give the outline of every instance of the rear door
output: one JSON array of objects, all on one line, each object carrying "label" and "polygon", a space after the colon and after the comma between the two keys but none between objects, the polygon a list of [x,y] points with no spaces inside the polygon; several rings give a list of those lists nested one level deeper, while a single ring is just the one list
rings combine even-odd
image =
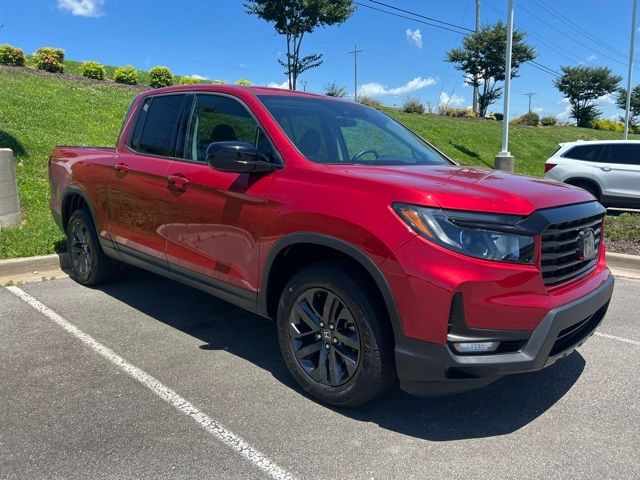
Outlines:
[{"label": "rear door", "polygon": [[605,195],[610,196],[636,199],[640,199],[640,145],[629,143],[620,143],[618,144],[610,144],[606,146],[602,161],[602,176],[606,183],[606,191]]},{"label": "rear door", "polygon": [[184,111],[191,97],[182,93],[149,97],[140,106],[133,129],[124,149],[120,150],[116,157],[114,169],[111,174],[108,185],[108,198],[110,222],[110,233],[120,251],[147,261],[152,261],[166,268],[165,239],[162,235],[166,205],[168,174],[172,158],[183,153],[177,151],[177,145],[181,145],[180,134]]},{"label": "rear door", "polygon": [[216,171],[204,161],[208,145],[213,142],[238,140],[254,144],[269,161],[281,162],[273,146],[249,110],[238,100],[227,95],[202,93],[196,96],[187,125],[183,159],[172,161],[169,171],[170,184],[166,197],[167,209],[162,213],[166,221],[161,234],[167,239],[166,250],[170,268],[180,274],[194,277],[201,282],[211,284],[215,287],[229,289],[237,295],[251,295],[257,291],[259,270],[258,245],[262,230],[265,211],[265,197],[271,174],[244,174]]}]

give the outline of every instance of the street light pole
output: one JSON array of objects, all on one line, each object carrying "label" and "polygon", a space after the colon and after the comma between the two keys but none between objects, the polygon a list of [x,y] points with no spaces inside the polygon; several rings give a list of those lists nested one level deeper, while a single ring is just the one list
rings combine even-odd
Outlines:
[{"label": "street light pole", "polygon": [[509,123],[510,92],[511,76],[512,50],[513,27],[514,21],[514,0],[508,0],[508,13],[507,36],[505,71],[504,102],[503,120],[502,141],[502,150],[495,158],[494,168],[498,170],[510,171],[514,171],[514,158],[510,153],[508,149]]},{"label": "street light pole", "polygon": [[634,58],[635,35],[636,29],[637,0],[633,0],[632,15],[632,19],[630,47],[628,71],[626,105],[625,115],[624,138],[626,141],[628,138],[629,123],[630,113],[630,109],[632,82],[632,73]]}]

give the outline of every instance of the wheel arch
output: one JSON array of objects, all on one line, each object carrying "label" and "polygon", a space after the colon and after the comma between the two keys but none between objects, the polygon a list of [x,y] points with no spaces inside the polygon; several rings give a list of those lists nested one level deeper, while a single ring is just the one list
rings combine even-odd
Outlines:
[{"label": "wheel arch", "polygon": [[[394,335],[403,335],[403,330],[398,309],[390,287],[384,275],[376,263],[363,251],[357,247],[343,240],[326,235],[311,233],[295,233],[287,236],[278,241],[270,250],[263,267],[262,284],[258,297],[258,309],[261,315],[270,318],[275,318],[280,295],[289,278],[302,267],[323,260],[338,258],[342,258],[356,266],[366,273],[377,289],[383,303],[386,308]],[[295,261],[303,259],[299,264]]]},{"label": "wheel arch", "polygon": [[582,185],[592,185],[596,190],[598,194],[598,199],[602,198],[602,189],[598,182],[592,178],[579,176],[571,177],[564,180],[564,183],[571,185],[580,187]]}]

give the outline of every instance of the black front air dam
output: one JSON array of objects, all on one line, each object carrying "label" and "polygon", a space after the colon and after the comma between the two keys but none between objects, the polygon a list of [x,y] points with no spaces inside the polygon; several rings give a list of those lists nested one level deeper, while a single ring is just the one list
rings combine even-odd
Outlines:
[{"label": "black front air dam", "polygon": [[551,310],[543,319],[533,332],[523,348],[519,352],[482,355],[457,355],[445,344],[435,344],[401,336],[396,337],[396,365],[401,388],[411,394],[421,396],[433,396],[457,393],[481,387],[493,382],[505,375],[539,370],[552,364],[558,359],[566,356],[586,341],[600,324],[606,313],[613,290],[614,279],[611,275],[600,287],[584,297],[566,305]]}]

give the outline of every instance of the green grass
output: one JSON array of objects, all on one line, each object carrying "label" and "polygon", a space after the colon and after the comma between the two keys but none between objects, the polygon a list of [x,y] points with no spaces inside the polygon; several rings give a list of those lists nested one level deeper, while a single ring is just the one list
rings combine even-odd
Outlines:
[{"label": "green grass", "polygon": [[[61,144],[99,146],[114,146],[123,118],[130,103],[136,94],[135,90],[106,85],[79,83],[59,78],[46,77],[20,71],[0,70],[0,146],[14,149],[24,221],[20,227],[0,230],[0,258],[8,258],[47,254],[64,248],[63,236],[53,222],[48,206],[49,190],[47,176],[47,160],[53,147]],[[501,123],[427,115],[407,114],[391,109],[385,109],[390,114],[427,139],[447,154],[463,163],[487,167],[492,165],[494,156],[500,150]],[[541,176],[543,172],[544,161],[556,149],[559,142],[581,139],[620,138],[620,134],[570,127],[512,127],[510,149],[516,157],[516,172]],[[66,61],[67,72],[79,71],[79,62]],[[622,232],[627,230],[626,223],[621,223]]]},{"label": "green grass", "polygon": [[21,227],[0,230],[0,258],[11,258],[52,253],[62,247],[62,234],[52,220],[48,205],[49,189],[47,175],[48,157],[55,144],[113,146],[117,137],[123,116],[137,92],[131,89],[79,83],[25,73],[0,70],[0,146],[14,149],[20,196],[24,217]]}]

